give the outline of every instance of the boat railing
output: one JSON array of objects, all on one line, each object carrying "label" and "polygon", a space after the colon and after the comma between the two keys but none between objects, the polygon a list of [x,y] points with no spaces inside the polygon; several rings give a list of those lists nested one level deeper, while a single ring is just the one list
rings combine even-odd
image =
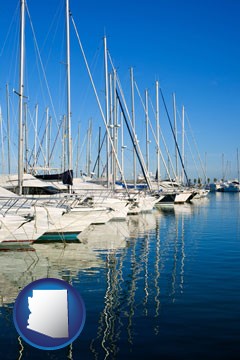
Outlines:
[{"label": "boat railing", "polygon": [[[23,210],[31,210],[31,207],[35,206],[44,207],[61,207],[65,209],[69,208],[69,198],[59,198],[45,197],[42,199],[38,197],[38,198],[25,197],[21,196],[22,197],[4,197],[0,197],[0,212],[3,216],[9,213],[13,213],[17,214]],[[71,199],[71,201],[75,201],[75,197]]]},{"label": "boat railing", "polygon": [[0,210],[1,214],[5,215],[8,213],[16,213],[21,209],[30,209],[31,205],[29,203],[28,198],[16,197],[5,198],[1,197],[0,200]]},{"label": "boat railing", "polygon": [[146,192],[137,189],[131,190],[128,195],[125,190],[122,191],[110,189],[79,189],[79,191],[76,190],[73,194],[66,194],[62,197],[54,197],[50,196],[38,197],[21,196],[3,197],[5,196],[0,197],[0,213],[4,215],[11,212],[16,214],[21,212],[23,210],[29,210],[30,212],[32,206],[48,206],[53,207],[62,208],[67,211],[77,206],[85,206],[92,207],[95,205],[103,204],[106,199],[110,199],[131,200],[137,199],[139,196],[143,196]]}]

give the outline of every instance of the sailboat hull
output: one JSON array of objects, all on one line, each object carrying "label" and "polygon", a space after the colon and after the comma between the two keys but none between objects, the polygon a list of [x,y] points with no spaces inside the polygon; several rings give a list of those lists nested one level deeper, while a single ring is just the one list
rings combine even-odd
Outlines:
[{"label": "sailboat hull", "polygon": [[79,234],[79,232],[75,232],[76,231],[72,232],[65,233],[57,232],[47,232],[45,233],[37,239],[34,243],[42,243],[63,242],[68,242],[75,243],[75,242],[79,243],[79,241],[77,237]]}]

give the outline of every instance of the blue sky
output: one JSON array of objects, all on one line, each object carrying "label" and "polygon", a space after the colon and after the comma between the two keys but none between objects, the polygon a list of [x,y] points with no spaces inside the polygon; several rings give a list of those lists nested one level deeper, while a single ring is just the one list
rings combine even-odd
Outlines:
[{"label": "blue sky", "polygon": [[[119,75],[129,105],[130,103],[130,91],[129,68],[133,67],[136,81],[143,98],[145,89],[148,89],[152,102],[155,102],[154,86],[155,80],[159,80],[171,116],[172,118],[172,92],[176,93],[177,106],[179,113],[184,105],[204,164],[206,158],[207,173],[210,178],[222,176],[222,153],[227,177],[237,177],[236,150],[240,145],[239,137],[240,123],[240,67],[240,28],[239,24],[240,8],[240,0],[211,0],[193,1],[170,0],[128,1],[114,2],[106,0],[100,1],[92,1],[70,0],[70,7],[80,35],[96,84],[104,108],[104,97],[103,47],[102,40],[104,33],[107,35],[108,47]],[[57,122],[66,111],[65,86],[64,0],[28,0],[27,2],[53,101]],[[86,72],[73,27],[71,26],[72,119],[73,141],[76,145],[77,126],[80,122],[82,147],[86,135],[88,119],[93,118],[93,140],[92,161],[95,161],[98,126],[103,125]],[[1,23],[0,46],[0,102],[2,107],[5,135],[4,142],[6,155],[6,111],[5,86],[8,81],[10,90],[18,87],[18,0],[9,0],[0,4]],[[33,118],[35,104],[39,102],[39,117],[43,119],[46,105],[51,107],[43,77],[36,54],[28,15],[26,21],[26,94],[29,98],[28,102],[29,112]],[[144,113],[139,99],[135,93],[137,131],[143,153],[145,155],[144,132]],[[11,122],[12,156],[16,153],[17,103],[16,95],[11,92]],[[160,120],[162,129],[174,162],[174,149],[172,137],[162,103],[160,103]],[[197,176],[186,138],[186,164],[190,179]],[[126,136],[126,171],[131,178],[131,147]],[[155,152],[153,138],[150,147],[153,160],[149,169],[155,171]],[[197,163],[197,157],[189,130],[186,126],[186,133]],[[86,155],[83,149],[80,167],[84,168]],[[29,149],[32,143],[32,130],[29,124]],[[59,160],[61,151],[59,147],[55,157],[55,163]],[[153,111],[149,116],[154,125]],[[180,121],[178,127],[180,137]]]}]

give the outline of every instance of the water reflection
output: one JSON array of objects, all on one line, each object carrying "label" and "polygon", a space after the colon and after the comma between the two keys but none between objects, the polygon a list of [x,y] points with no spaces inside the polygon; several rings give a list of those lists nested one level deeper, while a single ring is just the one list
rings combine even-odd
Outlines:
[{"label": "water reflection", "polygon": [[[173,303],[184,292],[184,266],[185,262],[184,239],[185,208],[182,213],[179,208],[176,215],[174,211],[172,216],[168,217],[166,222],[165,212],[160,210],[153,213],[140,216],[130,217],[129,222],[130,237],[128,251],[117,256],[112,252],[107,256],[106,291],[104,298],[104,307],[99,316],[97,334],[92,340],[90,348],[95,359],[116,359],[120,350],[120,344],[124,343],[125,353],[128,346],[128,354],[133,352],[135,342],[138,336],[139,327],[145,326],[138,321],[150,323],[153,328],[146,331],[152,331],[154,336],[158,336],[160,331],[160,318],[162,306],[170,299]],[[163,291],[161,294],[161,286],[163,286]]]},{"label": "water reflection", "polygon": [[98,272],[98,269],[105,267],[105,262],[98,251],[113,250],[124,248],[126,245],[126,238],[128,234],[127,229],[127,225],[124,227],[122,223],[117,224],[116,222],[89,229],[88,241],[80,244],[35,244],[23,251],[0,251],[0,306],[13,303],[20,290],[33,281],[42,278],[52,277],[66,279],[70,280],[77,277],[79,272],[83,271],[89,274],[93,275]]},{"label": "water reflection", "polygon": [[[156,242],[156,251],[154,269],[154,275],[155,273],[154,280],[154,285],[156,293],[154,298],[155,302],[155,313],[154,315],[155,319],[159,317],[160,307],[161,304],[160,299],[160,277],[161,273],[160,266],[160,259],[161,249],[160,244],[161,246],[160,237],[160,232],[161,230],[159,226],[159,224],[157,221],[155,234]],[[158,336],[159,330],[159,325],[157,322],[154,328],[154,334]]]},{"label": "water reflection", "polygon": [[[70,282],[75,281],[81,284],[84,292],[84,284],[88,284],[86,292],[96,284],[100,283],[101,289],[106,289],[101,303],[96,304],[98,314],[96,331],[92,334],[89,343],[89,353],[83,358],[104,359],[117,359],[124,346],[124,352],[130,354],[136,350],[135,345],[139,340],[139,335],[147,331],[149,336],[158,337],[161,333],[161,317],[168,303],[174,304],[179,301],[184,293],[185,266],[187,258],[185,248],[186,222],[189,226],[189,217],[193,217],[197,207],[190,205],[184,206],[165,207],[150,214],[141,214],[137,216],[130,216],[127,222],[114,222],[90,227],[81,236],[82,244],[37,244],[32,247],[32,251],[0,253],[0,286],[1,308],[12,305],[19,291],[30,282],[43,277],[51,277],[60,278]],[[24,347],[19,337],[18,341],[19,360],[23,357]],[[78,345],[68,347],[68,358],[73,358]],[[92,324],[85,323],[90,328]]]},{"label": "water reflection", "polygon": [[21,360],[23,355],[24,348],[22,343],[21,338],[19,335],[17,339],[18,340],[19,346],[19,355],[18,360]]}]

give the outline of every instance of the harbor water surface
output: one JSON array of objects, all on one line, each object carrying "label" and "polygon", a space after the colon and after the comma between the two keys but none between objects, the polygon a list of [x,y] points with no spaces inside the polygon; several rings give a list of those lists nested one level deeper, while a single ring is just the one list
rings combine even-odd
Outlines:
[{"label": "harbor water surface", "polygon": [[[0,359],[118,359],[239,359],[240,349],[240,211],[239,194],[215,193],[204,199],[188,204],[163,207],[150,213],[131,217],[125,222],[114,222],[93,227],[83,237],[81,244],[43,244],[35,245],[28,251],[0,251]],[[15,299],[22,288],[34,280],[47,277],[60,278],[71,283],[81,294],[85,302],[87,314],[85,326],[79,337],[69,346],[61,350],[47,351],[36,349],[27,344],[18,336],[13,323],[12,313]]]}]

